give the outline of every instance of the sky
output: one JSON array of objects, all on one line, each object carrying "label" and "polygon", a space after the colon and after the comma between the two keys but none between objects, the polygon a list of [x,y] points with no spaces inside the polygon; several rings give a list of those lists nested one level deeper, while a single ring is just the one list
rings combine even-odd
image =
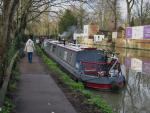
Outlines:
[{"label": "sky", "polygon": [[[127,16],[126,5],[126,1],[124,0],[120,0],[119,6],[120,5],[121,16],[123,20],[125,20]],[[60,8],[56,7],[52,7],[53,10],[58,11],[61,9],[62,10],[68,7],[69,6],[74,5],[78,6],[77,5],[79,6],[79,3],[77,1],[75,2],[70,3],[72,4],[68,3],[64,3],[63,5],[61,4],[62,7],[61,8],[59,7]],[[88,4],[90,5],[83,5],[84,9],[91,11],[90,10],[92,11],[94,8],[92,5],[93,4]],[[61,1],[57,0],[57,3]]]},{"label": "sky", "polygon": [[126,19],[127,15],[127,8],[126,10],[127,6],[125,0],[121,0],[120,3],[120,9],[122,16],[121,14],[122,18],[122,19]]},{"label": "sky", "polygon": [[[121,15],[122,19],[126,19],[127,15],[127,9],[126,0],[120,0],[119,4],[120,8]],[[87,7],[90,8],[90,7],[93,8],[95,8],[91,6],[93,5]]]}]

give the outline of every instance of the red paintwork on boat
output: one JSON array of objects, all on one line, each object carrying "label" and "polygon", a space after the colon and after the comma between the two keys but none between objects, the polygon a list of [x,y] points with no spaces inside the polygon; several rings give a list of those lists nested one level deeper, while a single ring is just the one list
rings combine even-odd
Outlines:
[{"label": "red paintwork on boat", "polygon": [[87,82],[86,85],[87,87],[97,89],[111,89],[112,88],[112,84],[102,84],[90,83]]},{"label": "red paintwork on boat", "polygon": [[[112,84],[99,84],[87,82],[85,83],[86,87],[97,89],[111,89],[113,87]],[[125,85],[125,83],[123,82],[119,82],[119,83],[115,85],[119,88],[123,88]]]}]

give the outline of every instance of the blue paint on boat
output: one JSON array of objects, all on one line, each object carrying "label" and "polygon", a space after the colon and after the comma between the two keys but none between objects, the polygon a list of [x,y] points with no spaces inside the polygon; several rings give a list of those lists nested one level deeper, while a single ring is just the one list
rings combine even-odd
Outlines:
[{"label": "blue paint on boat", "polygon": [[125,83],[125,78],[120,67],[120,64],[117,57],[108,57],[104,50],[98,50],[97,48],[93,48],[85,47],[84,45],[70,44],[61,44],[60,42],[56,41],[49,40],[45,40],[44,43],[44,48],[45,52],[63,67],[73,75],[76,79],[80,80],[85,83],[86,86],[89,87],[99,89],[109,89],[113,88],[114,85],[120,88],[124,87]]}]

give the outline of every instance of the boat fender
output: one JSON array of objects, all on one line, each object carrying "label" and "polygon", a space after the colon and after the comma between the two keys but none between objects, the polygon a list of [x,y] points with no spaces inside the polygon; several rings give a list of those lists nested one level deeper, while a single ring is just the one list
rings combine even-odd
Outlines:
[{"label": "boat fender", "polygon": [[112,90],[118,90],[124,87],[125,83],[124,81],[119,82],[113,81],[112,84]]},{"label": "boat fender", "polygon": [[119,84],[115,81],[114,81],[111,83],[112,85],[111,89],[114,91],[116,91],[120,89],[119,86]]},{"label": "boat fender", "polygon": [[102,77],[106,76],[106,71],[101,71],[97,72],[98,77]]}]

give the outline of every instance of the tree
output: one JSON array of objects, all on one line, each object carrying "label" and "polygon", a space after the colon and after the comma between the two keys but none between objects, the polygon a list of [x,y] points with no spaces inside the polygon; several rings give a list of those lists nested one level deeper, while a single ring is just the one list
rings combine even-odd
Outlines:
[{"label": "tree", "polygon": [[119,0],[107,0],[107,2],[111,9],[113,13],[114,17],[114,30],[117,30],[117,24],[119,16],[118,4]]},{"label": "tree", "polygon": [[135,15],[137,18],[137,24],[138,22],[137,26],[138,25],[150,24],[150,21],[148,21],[150,18],[150,2],[146,0],[142,0],[138,1],[140,0],[135,0],[135,4],[136,10],[134,11]]},{"label": "tree", "polygon": [[1,68],[0,73],[0,83],[2,83],[2,75],[3,75],[7,74],[5,72],[5,59],[4,61],[5,57],[5,54],[7,51],[9,45],[12,38],[14,38],[13,36],[14,34],[13,29],[15,25],[14,17],[16,12],[16,8],[18,7],[19,1],[20,0],[4,0],[2,1],[1,2],[1,20],[2,24],[1,28],[0,41],[0,70]]},{"label": "tree", "polygon": [[72,12],[73,14],[77,19],[77,25],[76,29],[77,27],[77,32],[81,32],[83,29],[83,25],[89,23],[90,19],[90,12],[89,14],[88,10],[86,10],[84,6],[86,5],[87,8],[89,5],[89,1],[84,1],[84,2],[81,0],[79,0],[79,2],[75,4],[71,3],[71,7],[69,8]]},{"label": "tree", "polygon": [[132,26],[136,25],[135,24],[134,21],[134,17],[133,16],[130,24]]},{"label": "tree", "polygon": [[68,28],[72,26],[76,26],[77,24],[77,19],[76,18],[71,11],[67,9],[62,17],[60,17],[59,26],[59,33],[63,33],[63,32],[68,30]]},{"label": "tree", "polygon": [[131,13],[133,6],[135,2],[135,0],[126,0],[127,6],[127,13],[128,25],[131,25]]},{"label": "tree", "polygon": [[[83,29],[83,19],[84,19],[85,10],[83,9],[83,5],[84,3],[83,2],[80,2],[80,6],[79,6],[79,12],[77,16],[77,20],[78,22],[77,22],[77,26],[79,30],[82,30]],[[80,0],[81,1],[81,0]]]},{"label": "tree", "polygon": [[[107,12],[108,6],[107,2],[103,0],[99,0],[99,2],[98,0],[96,4],[98,5],[96,7],[98,15],[99,23],[100,27],[105,28],[107,27],[104,27],[108,25],[105,25],[106,21],[105,23],[106,17],[106,15],[108,11]],[[108,21],[108,20],[107,19],[107,21]]]},{"label": "tree", "polygon": [[96,16],[95,19],[96,17],[95,21],[97,21],[97,22],[100,26],[101,29],[109,29],[110,27],[109,28],[110,24],[109,26],[110,20],[112,20],[111,21],[115,19],[112,19],[114,16],[114,12],[112,12],[112,8],[111,9],[110,4],[111,6],[113,5],[109,2],[111,1],[102,0],[98,0],[94,2],[95,6],[94,4],[94,15]]},{"label": "tree", "polygon": [[[9,46],[11,46],[16,38],[17,35],[24,32],[29,22],[31,22],[37,19],[37,17],[38,17],[50,7],[64,7],[60,4],[72,2],[71,1],[65,0],[61,1],[51,0],[0,0],[0,20],[1,24],[0,39],[0,84],[2,81],[2,75],[5,75],[6,69],[6,65],[7,59],[6,55],[8,52],[8,48],[12,48]],[[56,13],[56,11],[52,10],[51,11],[51,12]]]}]

